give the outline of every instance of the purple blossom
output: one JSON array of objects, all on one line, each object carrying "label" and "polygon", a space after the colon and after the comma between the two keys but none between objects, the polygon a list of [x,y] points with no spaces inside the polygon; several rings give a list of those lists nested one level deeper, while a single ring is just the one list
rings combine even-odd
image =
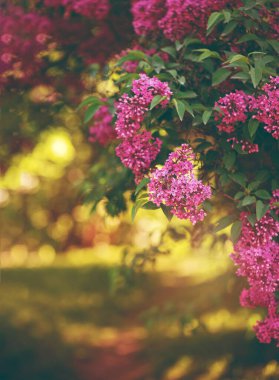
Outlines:
[{"label": "purple blossom", "polygon": [[105,105],[100,107],[93,117],[93,123],[91,127],[89,127],[89,142],[97,142],[102,145],[106,145],[114,139],[116,138],[116,133],[112,126],[112,120],[113,118],[108,106]]},{"label": "purple blossom", "polygon": [[124,166],[132,170],[135,176],[136,183],[140,182],[144,174],[146,173],[157,156],[161,148],[162,141],[157,138],[153,138],[150,132],[145,131],[124,140],[116,149],[116,154],[121,160]]},{"label": "purple blossom", "polygon": [[195,157],[190,146],[184,143],[179,149],[169,155],[169,157],[162,168],[154,171],[151,175],[150,182],[148,185],[149,199],[157,205],[163,204],[170,207],[170,211],[180,219],[189,219],[193,224],[204,219],[205,212],[201,207],[202,202],[209,198],[211,195],[211,191],[210,186],[204,185],[201,181],[197,179],[193,172],[193,161]]}]

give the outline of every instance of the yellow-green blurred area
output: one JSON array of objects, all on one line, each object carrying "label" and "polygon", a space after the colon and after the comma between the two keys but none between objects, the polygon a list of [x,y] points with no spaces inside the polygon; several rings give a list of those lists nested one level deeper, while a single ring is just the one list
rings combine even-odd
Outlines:
[{"label": "yellow-green blurred area", "polygon": [[192,380],[258,380],[279,378],[278,352],[274,346],[260,344],[255,338],[252,327],[261,317],[261,311],[240,308],[238,298],[244,282],[236,277],[229,256],[232,248],[228,240],[211,247],[211,236],[198,247],[193,248],[185,231],[186,224],[172,219],[167,233],[168,221],[160,211],[153,212],[141,210],[132,224],[129,211],[116,218],[106,216],[102,202],[94,215],[90,214],[90,206],[83,205],[79,193],[79,186],[98,154],[86,141],[78,126],[80,122],[73,110],[65,108],[60,113],[56,125],[41,133],[35,146],[27,152],[15,155],[9,167],[0,178],[1,233],[0,330],[0,380]]}]

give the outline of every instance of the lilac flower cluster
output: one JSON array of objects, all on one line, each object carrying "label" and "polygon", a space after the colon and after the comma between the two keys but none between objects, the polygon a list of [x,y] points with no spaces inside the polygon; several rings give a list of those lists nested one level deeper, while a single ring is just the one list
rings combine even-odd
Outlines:
[{"label": "lilac flower cluster", "polygon": [[161,95],[167,98],[160,103],[161,107],[165,105],[169,102],[172,93],[169,88],[168,84],[165,82],[161,82],[157,77],[150,78],[145,74],[140,74],[140,78],[138,80],[134,80],[132,86],[132,91],[135,96],[129,97],[126,93],[121,97],[116,105],[117,120],[116,123],[116,131],[119,138],[127,138],[131,137],[141,128],[141,124],[155,95]]},{"label": "lilac flower cluster", "polygon": [[19,7],[15,7],[11,5],[6,11],[0,9],[0,23],[1,27],[0,40],[0,84],[6,81],[6,78],[11,77],[25,81],[33,77],[43,64],[43,60],[39,58],[42,51],[47,51],[52,38],[53,26],[51,21],[45,16],[32,12],[25,12],[23,8]]},{"label": "lilac flower cluster", "polygon": [[164,16],[165,10],[165,0],[135,0],[132,5],[132,9],[131,10],[134,18],[133,23],[134,28],[135,32],[139,35],[146,35],[159,29],[158,21]]},{"label": "lilac flower cluster", "polygon": [[263,86],[264,94],[260,95],[256,100],[254,106],[254,110],[257,112],[254,118],[258,120],[264,124],[264,129],[269,133],[271,133],[274,138],[278,140],[279,138],[279,77],[275,77],[270,80],[270,82]]},{"label": "lilac flower cluster", "polygon": [[158,105],[162,107],[166,106],[170,99],[172,93],[167,83],[160,81],[157,77],[150,78],[145,74],[140,74],[139,79],[133,81],[132,86],[133,97],[127,94],[123,94],[116,105],[116,112],[117,118],[115,126],[117,137],[124,140],[116,149],[116,153],[120,158],[123,164],[132,170],[135,175],[136,182],[140,181],[145,173],[150,167],[151,163],[157,156],[161,147],[161,142],[158,138],[154,139],[150,132],[144,131],[140,133],[141,125],[147,113],[154,96],[160,95],[166,98]]},{"label": "lilac flower cluster", "polygon": [[239,0],[198,0],[200,1],[192,0],[134,0],[132,8],[132,12],[134,19],[133,23],[135,31],[138,35],[147,35],[151,33],[162,31],[164,33],[165,37],[173,41],[182,39],[187,35],[195,35],[204,40],[205,38],[207,21],[210,14],[215,11],[219,11],[227,7],[234,7],[243,3]]},{"label": "lilac flower cluster", "polygon": [[[236,91],[226,95],[215,103],[215,106],[218,111],[215,114],[215,119],[219,131],[230,134],[236,133],[240,130],[239,126],[241,126],[248,121],[249,116],[263,124],[263,128],[276,139],[279,140],[279,77],[271,77],[270,82],[266,84],[262,88],[262,93],[257,97],[247,94],[242,91]],[[242,150],[249,153],[257,153],[259,150],[258,145],[242,139],[239,140],[235,135],[226,141],[234,143],[232,145],[233,148],[236,144],[241,144]]]},{"label": "lilac flower cluster", "polygon": [[244,139],[239,140],[235,137],[231,137],[233,138],[228,138],[227,141],[231,143],[232,147],[233,148],[234,148],[239,145],[240,146],[242,151],[250,154],[259,152],[259,148],[258,144],[256,144],[252,143],[247,140],[242,140]]},{"label": "lilac flower cluster", "polygon": [[248,116],[247,115],[251,103],[252,97],[242,91],[236,91],[226,95],[215,103],[215,107],[221,111],[215,114],[215,121],[220,123],[216,126],[220,132],[224,132],[229,134],[234,132],[235,130],[236,123],[241,122],[243,123],[247,121]]},{"label": "lilac flower cluster", "polygon": [[[275,297],[275,293],[279,287],[279,244],[273,240],[279,233],[279,223],[272,217],[269,211],[252,227],[248,219],[249,213],[241,213],[242,229],[240,239],[234,247],[234,252],[231,256],[234,262],[238,266],[237,275],[246,277],[250,287],[242,291],[240,298],[241,305],[245,307],[254,307],[259,306],[267,308],[267,316],[263,321],[259,321],[254,327],[258,338],[262,343],[270,343],[273,338],[279,347],[279,315],[276,310],[279,305]],[[274,204],[278,199],[278,189],[273,194],[273,198],[271,204],[271,209],[279,208]]]},{"label": "lilac flower cluster", "polygon": [[157,156],[161,148],[162,142],[159,138],[153,138],[149,131],[144,131],[124,140],[116,149],[116,154],[121,160],[124,166],[132,170],[135,176],[136,183],[140,182],[145,172],[149,169],[152,162]]},{"label": "lilac flower cluster", "polygon": [[191,147],[184,143],[180,148],[170,154],[163,167],[152,172],[150,177],[150,181],[148,185],[149,197],[150,200],[159,206],[163,204],[169,207],[172,214],[176,215],[179,219],[189,219],[193,224],[204,219],[205,212],[201,207],[202,203],[211,196],[211,190],[210,186],[204,185],[201,181],[197,179],[193,171],[194,170],[193,161],[195,160],[195,156]]},{"label": "lilac flower cluster", "polygon": [[113,117],[110,111],[108,106],[105,105],[100,107],[93,117],[93,125],[89,129],[89,142],[97,142],[102,145],[106,145],[114,139],[116,138],[116,134],[114,128],[113,130],[112,121]]}]

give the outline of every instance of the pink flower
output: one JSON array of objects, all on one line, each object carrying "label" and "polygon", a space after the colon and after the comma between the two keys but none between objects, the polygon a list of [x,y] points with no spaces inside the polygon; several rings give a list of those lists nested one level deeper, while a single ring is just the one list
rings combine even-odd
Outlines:
[{"label": "pink flower", "polygon": [[165,0],[137,0],[133,2],[131,11],[134,19],[133,24],[135,32],[139,35],[146,35],[153,31],[158,30],[158,22],[160,18],[164,16],[165,10]]},{"label": "pink flower", "polygon": [[258,97],[253,105],[253,111],[256,112],[254,118],[258,120],[264,124],[264,128],[268,133],[272,134],[273,137],[278,140],[279,138],[279,77],[275,77],[270,80],[270,82],[263,86],[264,94]]},{"label": "pink flower", "polygon": [[268,309],[268,314],[266,318],[262,321],[258,321],[255,327],[254,328],[256,332],[257,337],[261,343],[269,343],[274,339],[277,343],[278,348],[279,346],[279,315],[277,311],[279,305],[278,304],[274,299]]},{"label": "pink flower", "polygon": [[227,139],[227,142],[231,142],[232,146],[232,148],[235,148],[235,146],[240,145],[242,151],[250,154],[259,152],[259,148],[258,144],[255,144],[243,139],[239,140],[235,137],[233,137]]},{"label": "pink flower", "polygon": [[112,119],[113,119],[112,115],[109,111],[109,107],[105,105],[101,106],[95,114],[93,118],[93,124],[89,129],[89,133],[90,135],[88,140],[91,142],[97,142],[102,145],[106,145],[114,139],[116,138],[116,134],[115,131],[112,126]]},{"label": "pink flower", "polygon": [[[234,247],[234,253],[230,256],[237,266],[237,275],[246,277],[250,287],[242,291],[240,298],[241,305],[247,307],[254,307],[259,306],[268,308],[268,316],[254,327],[259,341],[265,343],[270,343],[274,338],[279,346],[279,316],[277,312],[277,303],[275,299],[275,293],[279,287],[279,244],[272,239],[279,234],[279,223],[272,217],[269,211],[257,222],[253,228],[247,219],[248,213],[242,213],[240,217],[242,222],[242,229],[240,239]],[[277,209],[273,202],[277,201],[278,190],[274,190],[271,202],[271,209]]]},{"label": "pink flower", "polygon": [[116,154],[121,160],[124,166],[132,170],[135,176],[136,183],[140,182],[144,174],[146,173],[157,156],[161,148],[162,141],[157,138],[153,138],[150,132],[145,131],[124,140],[116,149]]},{"label": "pink flower", "polygon": [[196,178],[193,172],[193,161],[195,157],[190,146],[184,143],[179,149],[169,155],[169,157],[162,168],[158,169],[151,173],[150,182],[148,185],[149,199],[157,205],[163,204],[170,207],[170,211],[180,219],[189,219],[193,224],[204,219],[205,212],[201,207],[202,202],[209,198],[211,195],[211,190],[209,186],[203,185],[201,181]]},{"label": "pink flower", "polygon": [[124,93],[116,105],[116,110],[117,118],[115,126],[116,131],[119,138],[129,138],[133,136],[141,127],[141,123],[144,119],[145,115],[148,110],[148,104],[145,99],[137,96],[131,97]]},{"label": "pink flower", "polygon": [[215,120],[221,124],[217,124],[217,127],[221,133],[222,132],[231,133],[235,131],[235,124],[239,122],[246,122],[247,118],[247,114],[252,97],[248,95],[242,91],[236,91],[226,95],[215,103],[215,107],[219,108],[221,111],[215,114]]},{"label": "pink flower", "polygon": [[140,74],[139,80],[134,80],[132,84],[132,92],[135,94],[131,97],[124,93],[116,105],[116,113],[117,117],[115,129],[119,138],[130,138],[139,130],[147,112],[148,112],[149,106],[155,96],[158,95],[164,96],[167,98],[161,102],[159,106],[165,106],[169,101],[172,93],[167,83],[161,81],[155,77],[150,78],[145,74]]},{"label": "pink flower", "polygon": [[161,82],[158,78],[154,77],[150,78],[145,74],[140,74],[140,78],[138,80],[134,80],[132,84],[132,90],[136,96],[140,99],[144,99],[145,103],[149,105],[153,100],[154,96],[158,95],[167,97],[161,102],[159,106],[163,106],[167,105],[170,100],[172,93],[167,82]]}]

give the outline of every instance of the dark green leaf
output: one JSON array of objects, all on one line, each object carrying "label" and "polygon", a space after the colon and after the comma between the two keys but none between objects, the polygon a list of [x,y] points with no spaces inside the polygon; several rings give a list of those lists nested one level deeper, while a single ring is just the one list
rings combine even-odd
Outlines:
[{"label": "dark green leaf", "polygon": [[244,197],[241,203],[242,206],[247,206],[252,204],[256,202],[256,198],[253,196],[248,195]]},{"label": "dark green leaf", "polygon": [[242,186],[243,187],[245,187],[246,183],[246,178],[244,174],[242,173],[232,173],[234,174],[230,174],[230,178],[235,182]]},{"label": "dark green leaf", "polygon": [[248,130],[251,137],[252,139],[256,133],[257,130],[259,126],[259,121],[255,119],[252,119],[252,117],[249,121],[248,126]]},{"label": "dark green leaf", "polygon": [[143,60],[143,61],[147,59],[147,55],[143,52],[139,50],[130,50],[128,54],[122,57],[118,60],[116,64],[117,66],[121,66],[124,62],[131,61],[138,61]]},{"label": "dark green leaf", "polygon": [[212,112],[212,110],[207,110],[203,112],[202,117],[203,124],[205,124],[205,126],[208,122],[211,116]]},{"label": "dark green leaf", "polygon": [[85,112],[84,117],[84,123],[88,123],[92,118],[97,111],[100,106],[100,104],[93,104],[89,106]]},{"label": "dark green leaf", "polygon": [[224,68],[220,68],[213,73],[212,78],[212,86],[214,86],[218,85],[227,79],[231,73],[232,72]]},{"label": "dark green leaf", "polygon": [[173,102],[175,106],[176,110],[180,120],[182,121],[186,110],[186,107],[183,101],[175,99],[173,99]]},{"label": "dark green leaf", "polygon": [[173,215],[170,210],[171,209],[163,204],[161,204],[161,208],[165,216],[167,217],[168,221],[171,221],[173,217]]},{"label": "dark green leaf", "polygon": [[229,152],[225,153],[223,160],[225,166],[227,170],[230,170],[233,166],[236,160],[236,153],[234,152]]},{"label": "dark green leaf", "polygon": [[244,198],[245,193],[241,191],[239,192],[237,192],[234,197],[235,200],[238,200],[242,198],[243,196]]},{"label": "dark green leaf", "polygon": [[269,200],[271,197],[270,193],[267,191],[263,189],[259,189],[261,190],[257,190],[255,193],[255,194],[257,197],[265,200]]},{"label": "dark green leaf", "polygon": [[247,217],[248,220],[252,226],[253,227],[254,227],[257,220],[256,219],[256,215],[254,214],[249,214]]},{"label": "dark green leaf", "polygon": [[161,49],[161,50],[165,52],[174,58],[176,57],[176,51],[174,47],[170,46],[166,47],[165,47]]},{"label": "dark green leaf", "polygon": [[231,228],[231,239],[234,245],[235,244],[236,244],[240,236],[242,227],[242,222],[240,221],[235,221]]},{"label": "dark green leaf", "polygon": [[260,220],[265,214],[269,208],[269,205],[265,204],[260,200],[259,199],[256,203],[256,214],[257,220]]},{"label": "dark green leaf", "polygon": [[98,104],[100,105],[102,103],[100,99],[94,96],[90,96],[88,97],[81,102],[77,108],[77,110],[79,110],[85,106],[92,104]]},{"label": "dark green leaf", "polygon": [[150,105],[150,110],[151,110],[159,104],[164,100],[166,99],[166,96],[156,95],[152,100],[151,104]]},{"label": "dark green leaf", "polygon": [[262,78],[262,70],[258,67],[254,67],[256,68],[251,67],[250,72],[249,70],[250,75],[254,88],[256,88],[260,82]]},{"label": "dark green leaf", "polygon": [[141,199],[137,201],[136,202],[133,206],[132,209],[131,218],[132,216],[132,220],[133,222],[138,211],[141,207],[147,203],[148,203],[148,200],[144,199]]},{"label": "dark green leaf", "polygon": [[229,215],[220,219],[217,223],[214,229],[214,232],[217,232],[222,230],[232,224],[235,219],[235,216],[231,215]]},{"label": "dark green leaf", "polygon": [[248,184],[248,187],[247,185],[248,190],[252,191],[258,188],[260,184],[260,182],[258,181],[252,181],[252,182]]},{"label": "dark green leaf", "polygon": [[150,201],[149,201],[145,203],[141,206],[141,208],[149,210],[155,210],[160,208],[157,205]]},{"label": "dark green leaf", "polygon": [[237,21],[233,20],[229,22],[224,29],[222,33],[222,35],[227,35],[229,34],[239,25]]},{"label": "dark green leaf", "polygon": [[210,16],[208,20],[207,27],[207,35],[209,35],[216,25],[222,21],[223,19],[224,21],[224,15],[222,13],[218,12],[213,12]]},{"label": "dark green leaf", "polygon": [[148,178],[143,178],[139,184],[137,186],[135,191],[135,195],[137,195],[140,191],[141,190],[150,182],[150,179]]},{"label": "dark green leaf", "polygon": [[175,93],[176,98],[180,99],[195,98],[198,96],[196,92],[190,90],[188,91],[184,91],[186,92],[179,91]]}]

